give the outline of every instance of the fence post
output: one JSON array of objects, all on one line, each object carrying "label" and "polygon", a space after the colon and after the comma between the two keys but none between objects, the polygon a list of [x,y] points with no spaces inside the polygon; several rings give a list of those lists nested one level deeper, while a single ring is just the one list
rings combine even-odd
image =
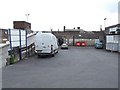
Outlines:
[{"label": "fence post", "polygon": [[26,32],[26,36],[25,34],[26,40],[26,57],[28,57],[28,51],[27,40],[27,30]]},{"label": "fence post", "polygon": [[22,53],[21,46],[22,48],[21,41],[21,30],[19,28],[19,36],[20,48],[19,46],[20,51],[19,52],[20,60],[22,60]]},{"label": "fence post", "polygon": [[12,50],[12,46],[11,35],[11,30],[9,28],[9,36],[10,46],[11,52]]}]

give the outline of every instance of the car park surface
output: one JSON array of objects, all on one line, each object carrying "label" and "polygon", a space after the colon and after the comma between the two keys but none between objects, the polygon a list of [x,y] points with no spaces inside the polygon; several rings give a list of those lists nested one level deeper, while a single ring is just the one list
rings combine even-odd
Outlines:
[{"label": "car park surface", "polygon": [[3,88],[117,88],[118,86],[118,55],[117,53],[109,52],[106,51],[101,49],[96,49],[93,47],[69,47],[69,49],[67,50],[63,50],[59,49],[59,53],[54,57],[51,57],[39,58],[36,56],[31,57],[26,60],[23,60],[19,62],[19,63],[4,67],[2,70],[3,70],[2,76],[3,82],[2,81]]}]

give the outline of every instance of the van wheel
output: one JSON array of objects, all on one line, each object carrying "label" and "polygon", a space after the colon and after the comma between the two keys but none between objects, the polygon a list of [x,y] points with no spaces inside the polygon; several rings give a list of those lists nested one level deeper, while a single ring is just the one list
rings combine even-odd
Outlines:
[{"label": "van wheel", "polygon": [[53,57],[54,57],[54,54],[50,55]]},{"label": "van wheel", "polygon": [[52,51],[51,56],[54,57],[54,52],[53,53]]}]

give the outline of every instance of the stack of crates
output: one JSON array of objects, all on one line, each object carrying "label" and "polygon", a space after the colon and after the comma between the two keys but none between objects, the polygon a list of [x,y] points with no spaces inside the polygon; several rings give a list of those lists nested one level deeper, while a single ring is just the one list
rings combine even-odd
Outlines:
[{"label": "stack of crates", "polygon": [[106,38],[106,50],[108,50],[118,52],[119,50],[119,41],[118,40],[119,36],[117,35],[107,35]]}]

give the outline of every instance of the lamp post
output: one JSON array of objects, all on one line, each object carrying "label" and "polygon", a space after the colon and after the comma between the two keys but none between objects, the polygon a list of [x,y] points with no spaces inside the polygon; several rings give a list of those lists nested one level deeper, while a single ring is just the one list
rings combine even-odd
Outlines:
[{"label": "lamp post", "polygon": [[28,23],[28,16],[31,14],[25,14],[27,21]]},{"label": "lamp post", "polygon": [[107,18],[104,18],[104,29],[105,31],[106,23]]}]

